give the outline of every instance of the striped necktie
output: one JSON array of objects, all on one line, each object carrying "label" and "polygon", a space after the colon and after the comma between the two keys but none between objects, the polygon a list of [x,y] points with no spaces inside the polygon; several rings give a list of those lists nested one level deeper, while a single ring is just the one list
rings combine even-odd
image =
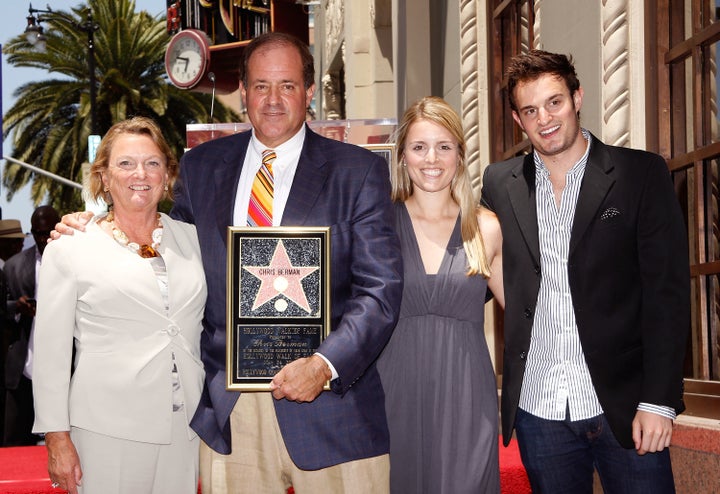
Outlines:
[{"label": "striped necktie", "polygon": [[262,154],[262,164],[255,177],[252,187],[251,197],[250,197],[247,222],[248,226],[272,226],[273,222],[272,217],[274,182],[272,167],[273,162],[276,158],[276,153],[272,150],[265,150]]}]

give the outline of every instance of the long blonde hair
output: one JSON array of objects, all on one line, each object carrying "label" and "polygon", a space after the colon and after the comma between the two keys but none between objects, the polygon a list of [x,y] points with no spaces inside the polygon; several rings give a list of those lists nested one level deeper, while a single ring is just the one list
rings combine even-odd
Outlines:
[{"label": "long blonde hair", "polygon": [[440,97],[428,96],[417,101],[406,110],[394,135],[395,149],[391,172],[392,191],[391,195],[393,202],[405,202],[413,193],[413,185],[406,168],[402,164],[405,158],[405,148],[408,131],[413,124],[421,120],[429,121],[439,125],[448,130],[458,143],[458,160],[456,172],[451,184],[451,197],[460,206],[461,224],[461,236],[468,263],[468,275],[481,274],[486,277],[490,277],[490,268],[486,258],[485,249],[478,221],[478,209],[475,202],[465,161],[466,145],[461,120],[455,111]]}]

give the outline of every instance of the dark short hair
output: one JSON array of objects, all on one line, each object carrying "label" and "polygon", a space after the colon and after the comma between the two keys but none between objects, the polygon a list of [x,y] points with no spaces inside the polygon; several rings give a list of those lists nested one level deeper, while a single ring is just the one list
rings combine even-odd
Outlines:
[{"label": "dark short hair", "polygon": [[248,85],[248,67],[249,61],[253,53],[261,48],[268,47],[288,46],[296,48],[300,56],[303,69],[303,77],[305,89],[309,89],[314,83],[315,75],[314,61],[313,56],[310,52],[308,45],[296,37],[287,33],[277,32],[269,32],[252,39],[250,43],[245,47],[241,67],[241,81],[246,89]]},{"label": "dark short hair", "polygon": [[532,50],[529,52],[512,58],[506,72],[509,101],[512,111],[518,111],[515,99],[514,90],[518,84],[535,80],[546,74],[552,74],[564,80],[572,96],[579,89],[580,85],[573,62],[572,57],[540,50]]}]

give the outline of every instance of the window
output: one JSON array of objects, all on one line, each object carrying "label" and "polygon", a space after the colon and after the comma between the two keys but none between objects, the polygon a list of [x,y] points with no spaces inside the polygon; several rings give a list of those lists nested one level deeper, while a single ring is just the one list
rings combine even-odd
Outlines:
[{"label": "window", "polygon": [[489,63],[493,88],[491,95],[491,121],[497,125],[499,130],[491,134],[491,161],[501,161],[528,151],[530,144],[512,118],[506,87],[505,70],[511,58],[519,53],[527,52],[531,49],[533,37],[533,0],[493,0],[488,3],[492,29],[489,35],[490,56]]},{"label": "window", "polygon": [[658,40],[651,45],[649,56],[650,74],[655,68],[658,76],[648,91],[648,108],[654,108],[657,125],[648,127],[648,142],[656,144],[658,152],[667,159],[681,204],[685,212],[689,239],[692,289],[692,328],[685,368],[687,413],[708,417],[720,418],[720,281],[720,232],[718,228],[720,137],[718,130],[718,101],[720,78],[718,72],[720,49],[720,0],[658,0],[647,9],[648,38]]}]

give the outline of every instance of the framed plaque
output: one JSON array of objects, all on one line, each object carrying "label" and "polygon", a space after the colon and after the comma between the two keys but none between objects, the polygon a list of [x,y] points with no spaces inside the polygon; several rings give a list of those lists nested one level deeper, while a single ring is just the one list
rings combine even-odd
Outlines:
[{"label": "framed plaque", "polygon": [[389,170],[391,169],[393,160],[394,148],[394,144],[361,144],[360,146],[365,148],[377,154],[383,158],[387,162]]},{"label": "framed plaque", "polygon": [[[330,250],[329,227],[228,227],[227,298],[227,389],[241,391],[268,391],[273,376],[289,362],[312,355],[330,331]],[[327,381],[324,389],[330,389]]]}]

